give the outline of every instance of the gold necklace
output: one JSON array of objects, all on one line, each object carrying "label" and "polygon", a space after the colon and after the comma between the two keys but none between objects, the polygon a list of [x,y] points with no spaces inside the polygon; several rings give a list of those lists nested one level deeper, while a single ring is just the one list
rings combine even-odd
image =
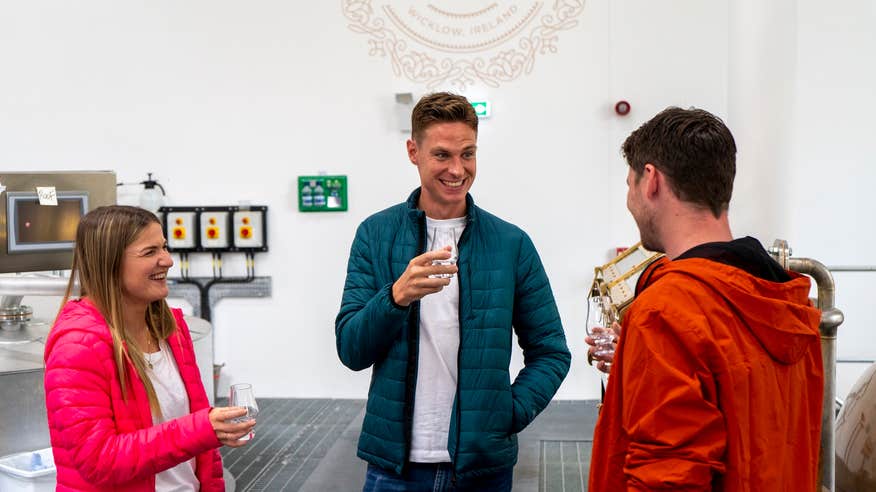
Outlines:
[{"label": "gold necklace", "polygon": [[[153,338],[150,332],[147,336],[147,350],[151,350],[153,343],[159,351],[158,353],[160,354],[160,348],[157,343]],[[149,369],[153,369],[153,363],[151,357],[153,353],[144,352],[145,359]]]}]

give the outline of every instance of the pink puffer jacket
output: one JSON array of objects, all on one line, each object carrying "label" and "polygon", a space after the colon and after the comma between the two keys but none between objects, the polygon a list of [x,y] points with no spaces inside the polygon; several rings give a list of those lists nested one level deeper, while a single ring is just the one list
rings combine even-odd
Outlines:
[{"label": "pink puffer jacket", "polygon": [[195,360],[193,344],[180,310],[173,310],[178,329],[168,340],[190,400],[191,414],[154,426],[145,389],[129,361],[127,370],[130,380],[127,401],[123,399],[112,351],[112,339],[103,316],[89,300],[70,300],[63,308],[47,340],[45,356],[45,390],[51,441],[57,472],[57,491],[155,491],[155,474],[196,457],[196,473],[203,491],[224,491],[219,443],[208,418],[210,408]]}]

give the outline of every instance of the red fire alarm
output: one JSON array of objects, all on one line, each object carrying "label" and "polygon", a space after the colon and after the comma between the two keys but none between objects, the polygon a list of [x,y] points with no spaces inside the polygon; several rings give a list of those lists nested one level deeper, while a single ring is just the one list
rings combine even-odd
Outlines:
[{"label": "red fire alarm", "polygon": [[614,108],[616,113],[621,116],[625,116],[630,112],[631,108],[630,103],[624,100],[621,100],[616,103]]}]

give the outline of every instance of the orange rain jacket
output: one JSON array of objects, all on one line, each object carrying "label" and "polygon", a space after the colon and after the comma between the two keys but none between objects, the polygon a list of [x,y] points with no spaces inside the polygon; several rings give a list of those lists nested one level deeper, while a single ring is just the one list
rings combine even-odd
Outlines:
[{"label": "orange rain jacket", "polygon": [[809,302],[810,279],[790,272],[791,280],[783,283],[766,281],[735,267],[702,258],[656,261],[641,277],[640,293],[625,315],[620,340],[594,436],[589,483],[590,492],[663,490],[682,491],[812,491],[816,486],[821,427],[823,374],[818,327],[821,313]]}]

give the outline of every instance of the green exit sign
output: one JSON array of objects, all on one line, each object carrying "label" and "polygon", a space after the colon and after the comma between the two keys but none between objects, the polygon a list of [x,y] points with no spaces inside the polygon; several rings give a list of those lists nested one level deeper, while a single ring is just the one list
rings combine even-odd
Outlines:
[{"label": "green exit sign", "polygon": [[479,118],[488,118],[491,113],[491,109],[489,101],[471,101],[471,103],[474,108],[476,113]]}]

